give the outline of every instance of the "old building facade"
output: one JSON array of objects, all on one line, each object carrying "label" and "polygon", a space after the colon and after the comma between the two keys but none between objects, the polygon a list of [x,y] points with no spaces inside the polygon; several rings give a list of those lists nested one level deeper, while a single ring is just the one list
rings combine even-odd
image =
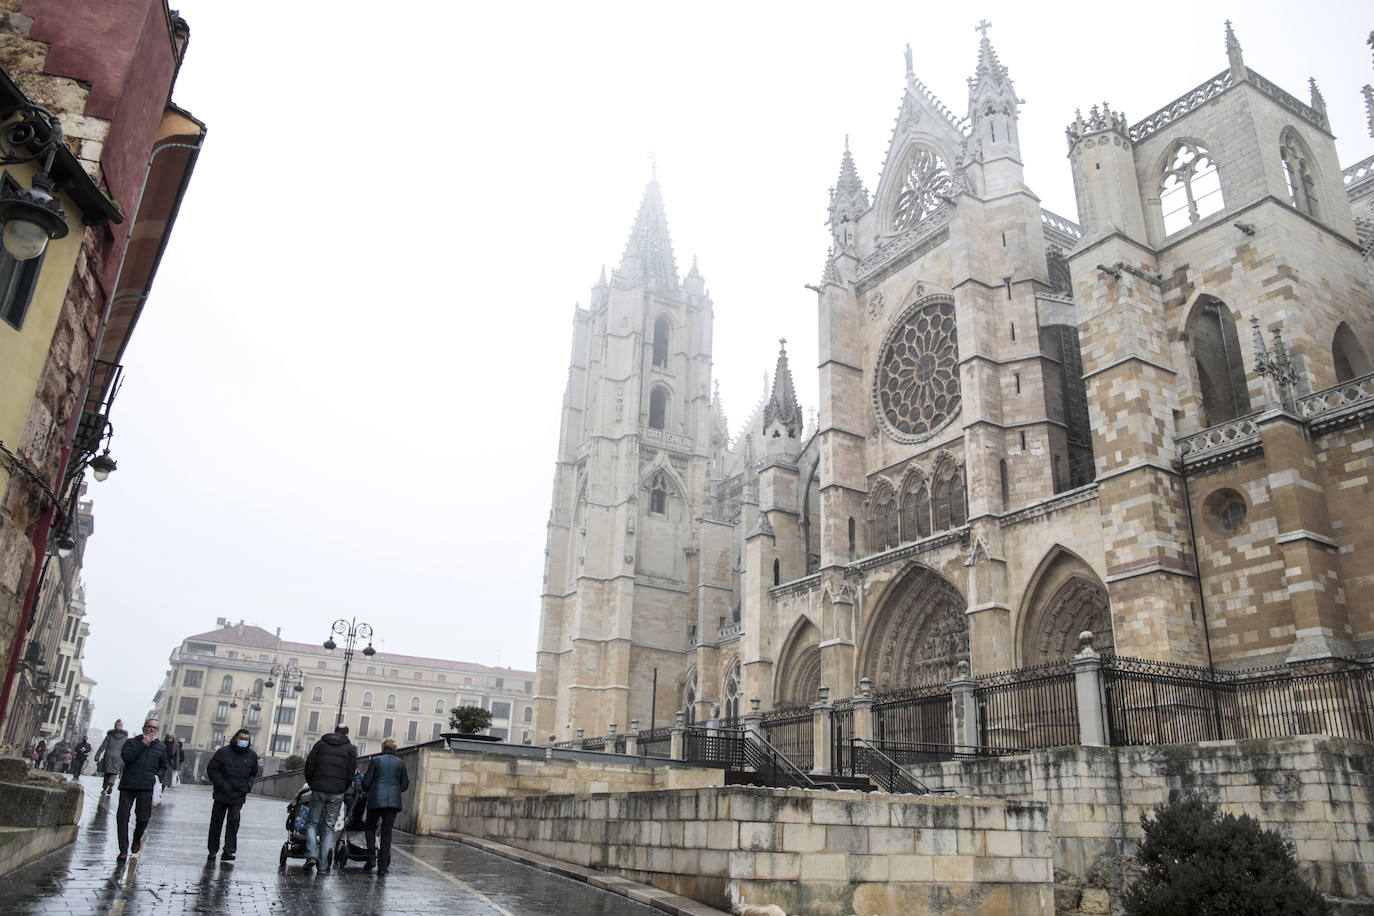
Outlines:
[{"label": "old building facade", "polygon": [[[182,740],[191,774],[203,772],[203,763],[241,727],[249,729],[259,754],[279,761],[292,754],[305,755],[322,735],[332,731],[338,718],[344,671],[343,650],[283,640],[279,634],[241,622],[232,625],[222,621],[216,629],[187,637],[170,653],[168,670],[154,697],[150,713],[159,717],[164,729]],[[349,667],[347,691],[343,696],[343,718],[360,753],[378,753],[383,738],[394,737],[401,746],[431,741],[448,730],[448,712],[457,705],[480,706],[492,712],[493,722],[487,734],[515,743],[533,742],[533,672],[380,651],[366,658],[359,647]]]},{"label": "old building facade", "polygon": [[772,707],[813,702],[822,683],[846,698],[866,676],[880,689],[949,681],[965,661],[975,675],[1064,660],[1088,629],[1098,649],[1163,661],[1234,668],[1367,651],[1374,642],[1370,468],[1374,314],[1369,282],[1374,183],[1369,161],[1342,170],[1317,87],[1304,103],[1248,67],[1228,24],[1224,71],[1137,123],[1103,106],[1076,116],[1067,131],[1079,221],[1045,211],[1023,180],[1017,95],[984,29],[963,117],[954,114],[919,81],[911,62],[886,159],[870,193],[846,148],[828,206],[833,245],[818,289],[820,421],[804,432],[783,348],[770,394],[733,442],[710,392],[711,306],[696,268],[678,281],[658,187],[651,182],[619,269],[594,287],[589,309],[578,309],[549,526],[536,701],[539,734],[604,733],[609,723],[668,724],[676,708],[696,717],[736,714],[744,697]]}]

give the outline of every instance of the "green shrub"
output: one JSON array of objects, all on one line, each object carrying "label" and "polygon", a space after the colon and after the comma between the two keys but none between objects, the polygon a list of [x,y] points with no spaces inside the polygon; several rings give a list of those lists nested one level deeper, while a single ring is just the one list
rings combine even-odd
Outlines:
[{"label": "green shrub", "polygon": [[301,755],[292,754],[285,759],[283,763],[283,769],[288,770],[303,769],[305,764],[305,760]]},{"label": "green shrub", "polygon": [[1141,814],[1144,837],[1136,856],[1143,873],[1124,898],[1126,916],[1287,916],[1291,914],[1318,916],[1332,912],[1323,898],[1308,884],[1299,869],[1289,843],[1247,815],[1221,814],[1218,806],[1199,795],[1189,794],[1174,803],[1155,807],[1153,815]]},{"label": "green shrub", "polygon": [[449,719],[450,727],[460,734],[475,734],[490,726],[493,718],[490,711],[479,707],[471,706],[459,706],[451,709]]}]

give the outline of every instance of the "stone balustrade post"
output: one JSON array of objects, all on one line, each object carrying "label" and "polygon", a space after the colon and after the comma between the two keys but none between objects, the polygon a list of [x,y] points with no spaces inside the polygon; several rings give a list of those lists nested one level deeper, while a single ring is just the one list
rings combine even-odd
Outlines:
[{"label": "stone balustrade post", "polygon": [[675,714],[675,723],[670,729],[670,758],[674,760],[685,760],[685,737],[686,733],[685,716],[681,710]]},{"label": "stone balustrade post", "polygon": [[603,752],[608,753],[614,753],[616,742],[616,723],[609,723],[609,733],[604,737]]},{"label": "stone balustrade post", "polygon": [[812,714],[813,734],[813,767],[811,773],[819,775],[831,775],[833,768],[832,720],[834,707],[829,702],[829,689],[827,685],[821,685],[818,690],[819,702],[808,706]]},{"label": "stone balustrade post", "polygon": [[626,734],[626,747],[625,751],[626,755],[637,756],[638,752],[639,723],[637,719],[631,719],[629,729]]},{"label": "stone balustrade post", "polygon": [[1075,685],[1080,734],[1079,743],[1085,746],[1107,746],[1106,716],[1103,706],[1103,692],[1101,678],[1101,658],[1093,648],[1093,632],[1084,630],[1079,636],[1079,649],[1070,663],[1075,675]]},{"label": "stone balustrade post", "polygon": [[975,695],[976,682],[971,676],[970,666],[967,661],[959,661],[956,678],[950,683],[954,733],[952,743],[965,747],[977,747],[979,743],[978,713]]},{"label": "stone balustrade post", "polygon": [[584,738],[584,729],[580,727],[576,729],[576,740],[578,744],[578,749],[582,749]]},{"label": "stone balustrade post", "polygon": [[853,737],[873,741],[875,724],[873,712],[874,700],[872,693],[872,682],[870,678],[864,676],[859,683],[859,694],[851,699],[851,705],[853,712]]}]

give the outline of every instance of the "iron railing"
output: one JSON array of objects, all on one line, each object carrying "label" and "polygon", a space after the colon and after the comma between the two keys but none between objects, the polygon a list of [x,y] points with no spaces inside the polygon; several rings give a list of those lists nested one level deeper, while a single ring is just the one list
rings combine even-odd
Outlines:
[{"label": "iron railing", "polygon": [[885,691],[875,695],[873,708],[874,724],[874,737],[878,742],[888,741],[939,744],[948,744],[952,742],[951,689],[945,684],[929,684]]},{"label": "iron railing", "polygon": [[689,763],[733,770],[743,769],[745,764],[746,733],[740,729],[711,729],[694,726],[686,729],[684,737],[684,760]]},{"label": "iron railing", "polygon": [[663,728],[641,731],[638,737],[637,748],[641,757],[667,758],[671,757],[671,728]]},{"label": "iron railing", "polygon": [[852,777],[863,775],[868,777],[886,792],[896,794],[931,794],[932,790],[876,745],[861,738],[852,738],[849,742],[847,757],[849,766],[840,772],[846,772]]},{"label": "iron railing", "polygon": [[769,742],[765,736],[751,730],[746,736],[744,744],[745,761],[763,783],[773,787],[795,787],[813,789],[839,789],[837,783],[813,779],[802,766]]},{"label": "iron railing", "polygon": [[854,736],[854,718],[851,700],[838,700],[834,705],[831,718],[831,732],[832,764],[835,772],[844,772],[850,747],[849,742]]},{"label": "iron railing", "polygon": [[1222,672],[1205,668],[1106,655],[1101,670],[1109,742],[1114,746],[1180,743],[1213,740],[1280,737],[1307,733],[1374,740],[1374,657],[1333,659],[1261,669]]},{"label": "iron railing", "polygon": [[762,737],[771,745],[780,749],[789,760],[808,770],[814,766],[814,740],[813,713],[805,706],[795,706],[772,710],[764,714],[762,721]]},{"label": "iron railing", "polygon": [[1079,723],[1074,672],[1068,662],[1058,662],[979,677],[974,693],[979,713],[979,744],[991,748],[1032,748],[1074,745],[1079,743]]}]

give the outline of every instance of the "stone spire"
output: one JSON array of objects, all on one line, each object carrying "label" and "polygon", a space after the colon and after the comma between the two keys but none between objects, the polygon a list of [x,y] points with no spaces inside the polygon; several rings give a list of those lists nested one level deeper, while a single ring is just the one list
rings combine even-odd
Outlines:
[{"label": "stone spire", "polygon": [[982,186],[988,194],[1007,193],[1021,187],[1023,179],[1020,161],[1018,126],[1020,100],[1017,96],[1007,68],[1001,64],[987,34],[991,24],[984,18],[975,29],[981,33],[977,65],[973,76],[968,79],[969,92],[967,121],[970,125],[974,142],[967,149],[971,161],[983,163]]},{"label": "stone spire", "polygon": [[788,438],[799,438],[804,418],[796,399],[793,382],[785,348],[786,341],[782,338],[773,381],[771,394],[764,410],[764,427],[766,435],[772,435],[769,431],[775,424],[781,427]]},{"label": "stone spire", "polygon": [[869,208],[869,197],[857,173],[849,147],[849,140],[846,134],[845,145],[836,186],[830,190],[829,220],[836,252],[854,254],[855,236],[855,224],[859,216]]},{"label": "stone spire", "polygon": [[647,185],[621,261],[620,272],[626,274],[641,274],[647,284],[666,289],[678,289],[679,281],[660,190],[655,175]]},{"label": "stone spire", "polygon": [[974,77],[970,78],[971,88],[981,83],[991,82],[1000,85],[1004,83],[1009,85],[1010,81],[1007,69],[1001,64],[993,48],[987,35],[987,31],[991,27],[991,23],[984,19],[974,28],[981,33],[978,62]]},{"label": "stone spire", "polygon": [[1225,20],[1225,42],[1230,71],[1235,82],[1239,82],[1247,78],[1248,72],[1244,64],[1240,44],[1232,28],[1231,20]]},{"label": "stone spire", "polygon": [[710,417],[712,445],[721,449],[728,448],[729,442],[728,423],[721,398],[720,392],[719,381],[716,379],[710,406]]},{"label": "stone spire", "polygon": [[1319,112],[1324,116],[1326,115],[1326,105],[1322,94],[1319,89],[1314,77],[1309,77],[1309,85],[1311,101],[1311,107]]}]

